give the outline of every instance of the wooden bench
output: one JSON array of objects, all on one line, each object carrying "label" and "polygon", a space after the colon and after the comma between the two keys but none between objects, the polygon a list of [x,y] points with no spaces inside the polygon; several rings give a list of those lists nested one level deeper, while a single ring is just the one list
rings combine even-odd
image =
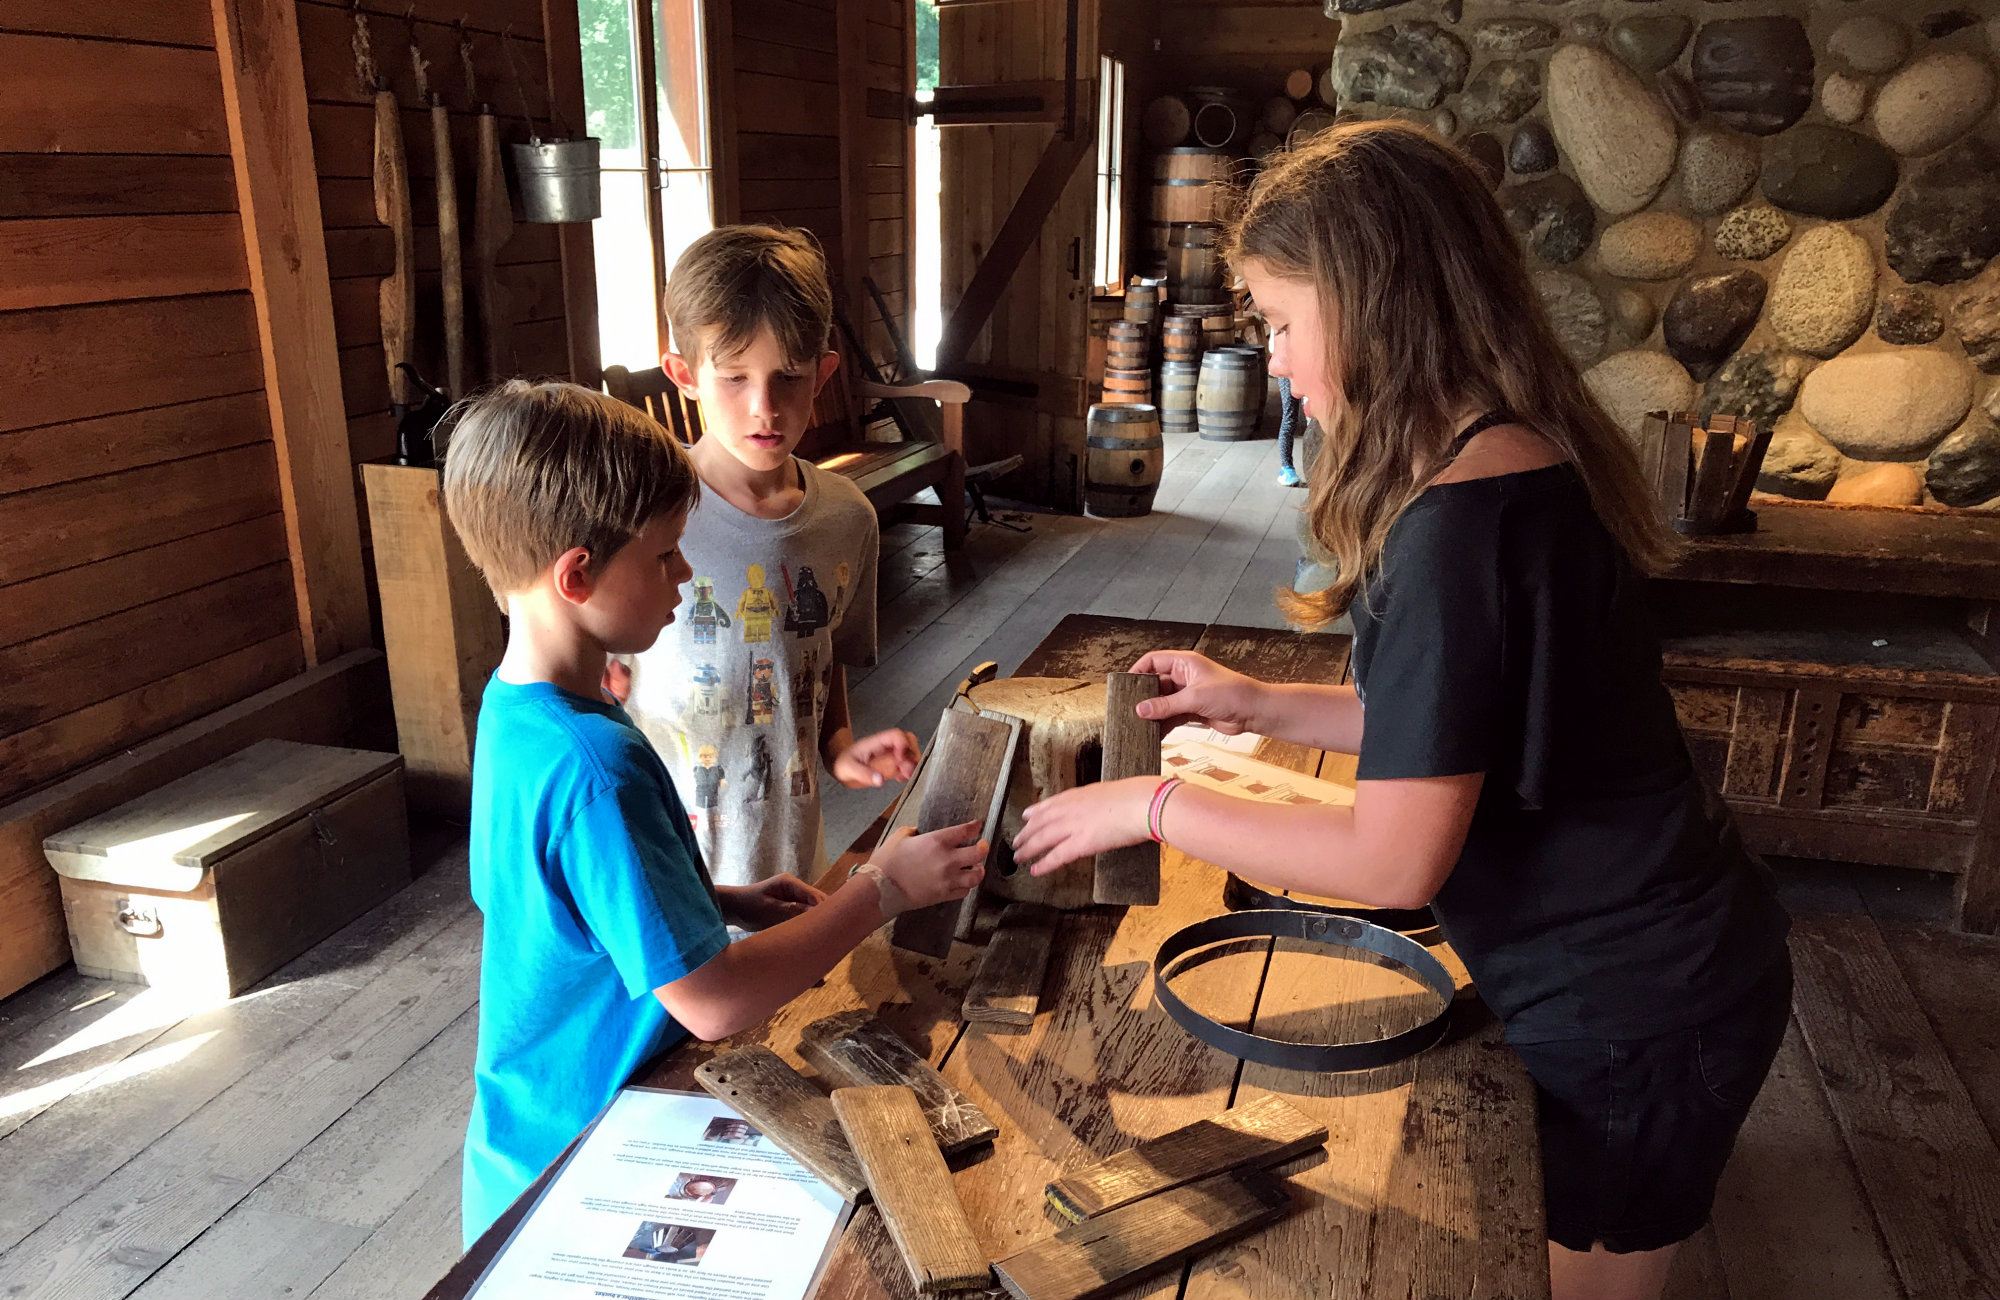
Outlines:
[{"label": "wooden bench", "polygon": [[[824,387],[815,402],[812,423],[796,454],[855,483],[880,513],[902,503],[909,517],[941,526],[946,550],[958,550],[967,530],[963,444],[963,407],[972,394],[966,384],[941,379],[896,387],[850,376],[844,365]],[[701,436],[699,403],[676,387],[660,366],[636,372],[612,365],[605,370],[605,389],[614,397],[646,411],[690,447]],[[928,401],[937,403],[940,437],[881,441],[866,436],[872,423],[868,413],[884,402]],[[908,500],[926,487],[936,490],[938,506]]]}]

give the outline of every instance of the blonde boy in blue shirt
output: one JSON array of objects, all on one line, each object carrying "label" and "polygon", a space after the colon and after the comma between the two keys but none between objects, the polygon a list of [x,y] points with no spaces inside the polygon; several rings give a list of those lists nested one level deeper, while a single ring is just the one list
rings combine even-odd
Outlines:
[{"label": "blonde boy in blue shirt", "polygon": [[[757,1024],[816,982],[886,918],[906,908],[963,897],[978,881],[985,852],[976,823],[889,841],[830,896],[786,875],[739,888],[711,884],[678,794],[658,756],[624,711],[599,693],[609,655],[645,651],[672,620],[690,571],[678,543],[700,487],[684,452],[644,414],[574,384],[511,382],[468,404],[453,433],[444,473],[446,504],[455,528],[510,619],[507,650],[482,699],[475,747],[470,855],[471,892],[485,917],[474,1103],[464,1152],[463,1235],[469,1246],[609,1100],[646,1058],[691,1034],[713,1041]],[[754,932],[732,945],[725,924]]]}]

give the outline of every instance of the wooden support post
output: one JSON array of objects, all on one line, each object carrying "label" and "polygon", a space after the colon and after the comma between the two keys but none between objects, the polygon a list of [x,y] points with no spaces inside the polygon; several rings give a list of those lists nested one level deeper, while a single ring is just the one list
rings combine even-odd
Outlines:
[{"label": "wooden support post", "polygon": [[985,1113],[886,1025],[866,1011],[849,1011],[815,1021],[801,1033],[800,1056],[831,1085],[839,1088],[898,1083],[914,1092],[942,1152],[953,1154],[994,1140],[999,1129]]},{"label": "wooden support post", "polygon": [[925,1294],[986,1288],[992,1278],[987,1260],[952,1184],[951,1176],[913,1092],[899,1084],[840,1088],[832,1093],[832,1107],[866,1178],[872,1196],[917,1290]]},{"label": "wooden support post", "polygon": [[774,1143],[849,1201],[859,1200],[868,1186],[853,1152],[843,1134],[829,1098],[768,1048],[757,1044],[721,1054],[697,1067],[694,1074],[703,1088],[732,1107]]},{"label": "wooden support post", "polygon": [[[857,349],[866,354],[866,292],[864,283],[869,261],[868,177],[869,137],[866,104],[869,75],[867,49],[870,10],[867,5],[834,5],[836,59],[839,81],[837,100],[840,177],[839,200],[841,231],[839,254],[840,270],[834,286],[850,320],[856,323]],[[940,496],[949,508],[952,498]],[[915,21],[906,13],[904,22]]]},{"label": "wooden support post", "polygon": [[1122,1291],[1136,1280],[1156,1274],[1281,1217],[1292,1205],[1285,1183],[1259,1170],[1237,1170],[1168,1191],[1074,1225],[993,1265],[1000,1280],[1014,1300],[1092,1300]]},{"label": "wooden support post", "polygon": [[1274,1093],[1141,1143],[1115,1155],[1064,1175],[1047,1186],[1050,1205],[1069,1221],[1081,1221],[1184,1184],[1238,1168],[1272,1166],[1326,1143],[1329,1131]]},{"label": "wooden support post", "polygon": [[438,470],[373,462],[363,466],[399,747],[406,760],[411,805],[462,818],[469,809],[475,723],[485,684],[505,648],[501,620],[485,582],[473,565],[445,515]]},{"label": "wooden support post", "polygon": [[294,0],[212,0],[212,14],[238,195],[303,646],[307,665],[324,663],[372,642],[337,343]]},{"label": "wooden support post", "polygon": [[1006,907],[986,947],[962,1004],[965,1020],[1002,1032],[1026,1032],[1037,1014],[1052,949],[1056,918],[1055,910],[1039,904],[1013,902]]},{"label": "wooden support post", "polygon": [[[997,821],[1020,732],[1018,720],[990,717],[960,709],[946,709],[925,764],[884,833],[885,837],[908,824],[920,834],[967,822],[980,821],[983,835],[990,836]],[[893,922],[892,942],[895,946],[937,957],[948,957],[962,907],[955,901],[904,913]]]},{"label": "wooden support post", "polygon": [[[1159,696],[1159,678],[1152,674],[1118,673],[1107,676],[1106,722],[1103,741],[1102,780],[1159,775],[1162,728],[1159,722],[1140,718],[1133,711],[1138,702]],[[1153,905],[1159,903],[1160,865],[1159,844],[1151,841],[1109,850],[1098,854],[1093,885],[1093,900],[1102,904]]]}]

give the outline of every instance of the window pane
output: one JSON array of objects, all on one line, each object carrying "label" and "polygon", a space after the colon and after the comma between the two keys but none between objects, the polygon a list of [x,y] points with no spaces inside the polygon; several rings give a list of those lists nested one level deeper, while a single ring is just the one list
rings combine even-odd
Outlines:
[{"label": "window pane", "polygon": [[671,168],[706,168],[709,164],[706,145],[705,82],[699,0],[639,0],[659,6],[656,16],[658,91],[662,165]]},{"label": "window pane", "polygon": [[713,227],[710,176],[706,171],[674,171],[665,177],[666,184],[659,194],[666,265],[670,275],[674,263],[689,244]]},{"label": "window pane", "polygon": [[593,225],[602,361],[637,370],[660,365],[659,333],[653,296],[651,254],[645,219],[646,192],[642,172],[605,170],[602,176],[603,214]]},{"label": "window pane", "polygon": [[587,133],[601,139],[603,164],[608,167],[637,166],[638,131],[637,82],[633,52],[632,24],[628,0],[578,0]]}]

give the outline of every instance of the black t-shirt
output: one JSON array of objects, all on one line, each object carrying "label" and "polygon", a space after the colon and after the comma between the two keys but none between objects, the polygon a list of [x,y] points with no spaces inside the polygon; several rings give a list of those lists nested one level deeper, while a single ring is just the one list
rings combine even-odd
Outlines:
[{"label": "black t-shirt", "polygon": [[1696,1025],[1743,996],[1782,954],[1788,922],[1761,863],[1743,849],[1725,812],[1694,774],[1660,671],[1661,661],[1639,580],[1591,507],[1587,492],[1570,465],[1434,485],[1406,510],[1388,535],[1376,576],[1353,606],[1355,680],[1366,710],[1357,777],[1366,780],[1487,774],[1462,855],[1434,902],[1445,932],[1513,1041],[1642,1037]]}]

